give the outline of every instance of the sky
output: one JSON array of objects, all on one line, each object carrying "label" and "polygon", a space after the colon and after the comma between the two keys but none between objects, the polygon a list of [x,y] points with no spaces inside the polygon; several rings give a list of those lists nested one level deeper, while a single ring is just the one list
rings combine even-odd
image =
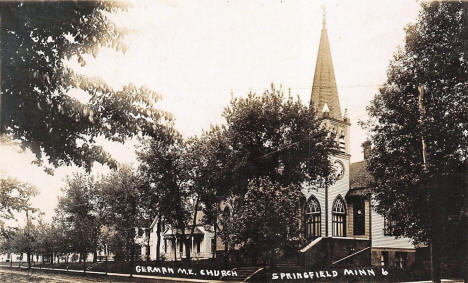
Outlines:
[{"label": "sky", "polygon": [[[105,48],[100,51],[97,57],[85,56],[87,63],[83,68],[73,61],[69,63],[79,72],[87,75],[100,77],[114,88],[120,88],[130,82],[149,87],[161,95],[160,108],[173,114],[176,127],[185,137],[196,135],[209,128],[211,124],[223,124],[222,111],[232,97],[245,96],[251,91],[260,93],[272,83],[300,97],[303,103],[309,104],[322,21],[321,5],[325,4],[327,12],[327,26],[342,111],[347,107],[351,123],[351,162],[362,160],[361,144],[368,134],[358,125],[358,120],[366,120],[366,107],[386,78],[387,66],[398,46],[404,44],[404,27],[416,19],[419,8],[418,2],[410,0],[329,0],[325,1],[259,0],[168,0],[146,1],[133,1],[133,6],[129,10],[112,16],[117,26],[133,30],[124,39],[129,48],[124,54]],[[53,176],[47,174],[40,168],[30,163],[35,159],[29,151],[23,151],[16,146],[2,144],[0,148],[0,174],[5,174],[36,185],[40,193],[33,201],[33,205],[40,208],[49,219],[52,215],[66,175],[81,169],[73,167],[57,168]],[[106,149],[119,161],[136,164],[136,159],[133,150],[133,143],[122,145],[103,141]],[[106,171],[103,166],[95,166],[94,173]]]}]

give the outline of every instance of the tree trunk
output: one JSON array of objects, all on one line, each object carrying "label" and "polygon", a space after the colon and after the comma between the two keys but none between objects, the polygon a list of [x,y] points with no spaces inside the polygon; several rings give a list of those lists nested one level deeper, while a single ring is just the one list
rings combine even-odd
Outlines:
[{"label": "tree trunk", "polygon": [[[466,242],[465,243],[465,268],[464,277],[465,283],[468,283],[468,237],[466,236],[468,233],[468,160],[465,160],[463,173],[462,174],[463,181],[463,185],[465,189],[465,210],[464,214],[465,220],[465,231],[464,233]],[[465,10],[464,11],[468,13],[468,3],[464,3]],[[468,18],[468,14],[464,16]],[[465,26],[468,25],[465,21]]]},{"label": "tree trunk", "polygon": [[[215,258],[216,256],[216,252],[217,236],[218,227],[217,222],[217,217],[215,218],[214,227],[214,239],[215,243],[214,246],[214,250],[212,250],[212,258]],[[212,246],[211,248],[213,248]]]},{"label": "tree trunk", "polygon": [[226,265],[228,265],[229,261],[229,257],[228,242],[229,241],[224,242],[224,260]]},{"label": "tree trunk", "polygon": [[441,258],[442,236],[443,230],[441,226],[443,221],[444,213],[443,205],[441,205],[442,193],[441,187],[442,187],[440,183],[436,181],[437,182],[431,182],[432,187],[432,191],[431,216],[432,220],[431,235],[431,270],[432,282],[437,283],[441,283]]},{"label": "tree trunk", "polygon": [[156,254],[156,259],[159,263],[160,259],[160,253],[161,235],[161,218],[159,215],[157,225],[157,237]]},{"label": "tree trunk", "polygon": [[97,250],[95,249],[93,253],[93,263],[96,263],[97,261]]},{"label": "tree trunk", "polygon": [[86,255],[83,253],[82,257],[83,261],[83,272],[86,273]]},{"label": "tree trunk", "polygon": [[136,237],[133,237],[131,249],[131,262],[130,277],[133,277],[133,273],[135,258],[135,243],[134,238]]},{"label": "tree trunk", "polygon": [[29,250],[28,249],[27,255],[28,269],[32,268],[31,267],[31,254]]}]

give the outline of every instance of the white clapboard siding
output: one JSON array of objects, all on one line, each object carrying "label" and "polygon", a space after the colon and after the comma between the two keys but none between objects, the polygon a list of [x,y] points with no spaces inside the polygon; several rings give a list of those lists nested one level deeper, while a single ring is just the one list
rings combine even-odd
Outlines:
[{"label": "white clapboard siding", "polygon": [[[345,201],[345,196],[349,189],[349,157],[343,156],[338,157],[334,157],[331,161],[340,160],[343,164],[345,168],[343,179],[336,181],[336,183],[329,187],[328,192],[328,236],[332,236],[332,215],[331,213],[334,200],[339,194]],[[313,195],[316,197],[319,202],[321,210],[321,237],[326,235],[325,231],[326,227],[325,223],[326,219],[325,202],[325,188],[317,188],[305,187],[301,190],[308,201],[311,195]]]},{"label": "white clapboard siding", "polygon": [[372,247],[377,248],[395,248],[410,249],[414,249],[414,245],[412,245],[410,239],[406,238],[396,238],[392,236],[384,236],[384,217],[376,212],[372,210]]},{"label": "white clapboard siding", "polygon": [[332,237],[332,214],[333,204],[336,198],[340,195],[344,201],[346,206],[346,210],[347,214],[349,213],[345,198],[347,193],[349,189],[349,157],[337,157],[331,162],[334,162],[334,160],[338,160],[342,162],[344,166],[344,175],[341,180],[337,180],[335,184],[330,187],[328,193],[328,235]]}]

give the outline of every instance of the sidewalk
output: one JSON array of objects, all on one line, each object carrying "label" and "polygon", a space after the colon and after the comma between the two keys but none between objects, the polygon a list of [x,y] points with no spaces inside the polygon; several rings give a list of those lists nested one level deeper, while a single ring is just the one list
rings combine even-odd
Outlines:
[{"label": "sidewalk", "polygon": [[[212,283],[218,283],[241,282],[239,281],[230,281],[212,280],[198,279],[184,278],[168,277],[158,276],[140,275],[134,274],[131,279],[130,274],[116,273],[109,273],[92,271],[88,271],[87,270],[85,274],[82,270],[73,270],[59,269],[47,268],[31,267],[31,271],[36,275],[38,274],[35,272],[41,272],[40,277],[46,277],[51,274],[57,275],[60,273],[48,273],[48,271],[56,271],[61,273],[59,274],[75,275],[75,277],[80,276],[80,278],[86,278],[83,276],[90,275],[96,275],[102,278],[109,278],[113,282],[119,282],[117,281],[120,277],[123,281],[121,282],[133,282],[132,278],[138,280],[138,282],[148,281],[155,282],[189,282]],[[20,272],[27,275],[28,267],[20,267],[16,266],[10,267],[11,266],[0,265],[0,271],[4,270],[8,270],[10,272]],[[103,281],[82,281],[85,282],[106,282],[107,280]],[[61,280],[60,276],[58,277],[52,277],[50,278]],[[47,275],[41,275],[46,273]]]}]

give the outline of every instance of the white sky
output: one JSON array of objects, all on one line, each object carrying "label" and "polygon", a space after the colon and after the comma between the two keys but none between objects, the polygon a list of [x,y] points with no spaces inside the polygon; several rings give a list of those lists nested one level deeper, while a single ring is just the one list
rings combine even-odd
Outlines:
[{"label": "white sky", "polygon": [[[209,0],[184,1],[161,0],[157,1],[137,1],[133,8],[114,17],[118,25],[136,30],[125,39],[130,48],[124,55],[108,49],[101,50],[96,60],[89,55],[87,65],[79,70],[85,74],[101,77],[113,87],[120,87],[130,82],[140,85],[145,85],[162,95],[161,108],[174,114],[176,126],[186,137],[198,134],[212,124],[223,122],[221,115],[231,96],[245,96],[250,90],[261,92],[271,84],[280,85],[301,97],[303,103],[309,103],[322,20],[321,1],[306,0],[302,1],[282,0],[261,1],[247,0]],[[387,65],[398,45],[403,43],[405,26],[416,19],[419,6],[418,2],[407,0],[326,0],[327,25],[341,106],[348,109],[351,122],[351,162],[362,160],[361,145],[367,135],[357,124],[358,120],[366,120],[365,108],[386,78]],[[41,208],[49,218],[53,213],[65,174],[78,169],[69,167],[57,169],[54,176],[46,175],[42,169],[30,164],[34,156],[11,146],[0,146],[0,174],[6,174],[34,184],[38,187],[41,193],[34,201],[34,205]],[[106,143],[107,147],[117,160],[124,162],[136,162],[132,147]]]}]

